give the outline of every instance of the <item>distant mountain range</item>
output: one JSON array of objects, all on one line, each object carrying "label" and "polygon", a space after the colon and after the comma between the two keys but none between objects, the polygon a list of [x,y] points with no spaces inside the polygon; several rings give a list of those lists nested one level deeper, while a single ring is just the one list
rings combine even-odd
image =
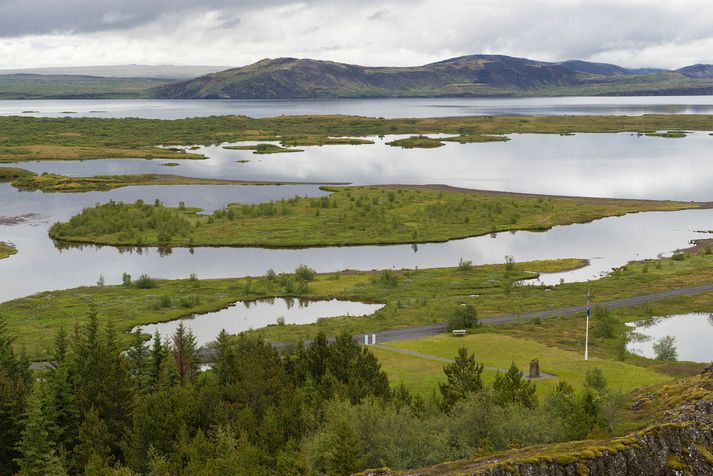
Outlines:
[{"label": "distant mountain range", "polygon": [[109,78],[145,78],[179,80],[191,79],[204,75],[225,70],[227,66],[188,66],[166,65],[141,65],[132,64],[128,65],[92,66],[31,68],[17,69],[0,69],[0,75],[14,75],[23,74],[48,76],[49,75],[58,75],[89,76]]},{"label": "distant mountain range", "polygon": [[223,70],[212,66],[150,66],[132,65],[107,67],[45,68],[38,70],[0,70],[0,98],[83,98],[144,97],[182,99],[278,99],[389,97],[440,97],[648,95],[713,95],[713,65],[696,64],[672,71],[652,68],[630,69],[611,64],[574,60],[559,62],[548,62],[498,55],[468,55],[415,67],[370,67],[318,60],[289,58],[265,59],[244,67]]},{"label": "distant mountain range", "polygon": [[317,60],[288,58],[266,59],[245,67],[231,69],[155,88],[156,95],[165,98],[209,98],[278,99],[366,97],[511,96],[574,95],[656,95],[713,94],[713,66],[697,65],[674,71],[646,70],[632,70],[615,65],[574,60],[555,63],[498,55],[472,55],[454,58],[417,67],[369,67]]}]

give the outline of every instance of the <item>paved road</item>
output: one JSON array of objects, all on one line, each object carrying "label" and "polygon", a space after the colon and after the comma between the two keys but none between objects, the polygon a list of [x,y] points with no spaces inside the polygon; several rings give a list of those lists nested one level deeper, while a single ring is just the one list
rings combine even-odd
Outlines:
[{"label": "paved road", "polygon": [[[713,291],[713,284],[704,285],[684,288],[597,303],[599,305],[612,309],[635,306],[667,298],[679,296],[691,296]],[[483,324],[498,325],[519,321],[525,321],[538,318],[543,319],[585,312],[585,306],[581,305],[524,313],[519,315],[505,315],[480,320]],[[439,323],[430,325],[383,331],[376,333],[376,343],[433,336],[444,333],[446,329],[446,323]],[[364,342],[364,334],[358,334],[353,337],[361,342]]]},{"label": "paved road", "polygon": [[[376,344],[369,346],[371,347],[375,347],[386,350],[417,357],[447,363],[452,363],[454,360],[422,353],[410,350]],[[533,378],[532,380],[540,380],[544,379],[555,378],[555,375],[542,372],[540,372],[540,377]],[[486,366],[483,368],[487,370],[505,373],[509,370],[508,369]],[[525,374],[525,379],[530,380],[529,374]]]}]

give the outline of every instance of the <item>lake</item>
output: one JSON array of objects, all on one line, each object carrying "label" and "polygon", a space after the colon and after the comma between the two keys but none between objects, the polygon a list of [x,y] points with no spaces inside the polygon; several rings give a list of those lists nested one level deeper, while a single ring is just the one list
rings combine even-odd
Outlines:
[{"label": "lake", "polygon": [[219,311],[198,315],[190,319],[183,319],[143,326],[139,326],[142,332],[151,335],[157,332],[163,337],[169,337],[174,334],[181,321],[187,329],[191,329],[199,347],[215,340],[221,330],[234,334],[271,325],[296,325],[313,323],[322,318],[345,316],[368,316],[384,306],[383,305],[339,300],[309,300],[289,298],[271,298],[252,301],[241,301]]},{"label": "lake", "polygon": [[440,117],[482,115],[631,115],[654,114],[713,114],[713,96],[637,96],[630,97],[464,98],[413,98],[365,99],[287,100],[188,100],[136,99],[0,100],[0,115],[21,115],[43,117],[102,117],[106,118],[135,117],[158,119],[172,119],[216,115],[244,115],[257,118],[284,115],[319,114],[343,114],[391,118],[414,117]]},{"label": "lake", "polygon": [[[591,265],[574,271],[541,276],[546,284],[594,279],[631,260],[664,256],[706,235],[699,231],[713,229],[713,210],[637,214],[560,227],[544,232],[506,233],[434,244],[299,249],[217,248],[176,249],[170,254],[146,248],[128,250],[109,247],[56,247],[46,234],[49,226],[95,204],[112,200],[132,202],[140,198],[151,203],[156,197],[171,207],[181,202],[210,211],[234,202],[256,203],[296,196],[320,196],[326,193],[314,185],[265,186],[194,186],[128,187],[107,192],[53,194],[19,192],[8,184],[0,184],[0,240],[16,244],[20,253],[0,262],[0,302],[37,292],[95,284],[101,274],[109,285],[119,283],[122,273],[147,274],[160,278],[187,278],[192,272],[203,278],[263,275],[269,268],[285,273],[304,263],[322,272],[350,269],[412,268],[456,265],[461,257],[477,264],[502,262],[507,254],[519,261],[558,258],[586,258]],[[412,184],[441,183],[470,188],[551,194],[711,201],[713,197],[713,161],[709,160],[713,137],[701,131],[679,140],[628,134],[512,135],[507,143],[450,144],[434,150],[402,149],[384,145],[395,137],[374,138],[375,145],[306,147],[304,153],[260,155],[213,146],[198,149],[210,158],[200,161],[182,160],[177,168],[162,167],[166,160],[115,160],[35,162],[14,164],[38,172],[53,172],[77,176],[138,173],[171,173],[188,176],[250,180]],[[104,117],[181,117],[232,112],[257,116],[300,113],[351,113],[393,117],[477,114],[638,114],[650,112],[684,113],[713,111],[713,97],[618,98],[434,99],[303,101],[163,101],[141,100],[91,101],[0,101],[0,115],[38,109],[40,115],[54,115],[67,110]],[[5,218],[26,216],[13,226]]]},{"label": "lake", "polygon": [[113,159],[109,160],[29,162],[3,165],[22,167],[38,173],[50,172],[73,176],[144,173],[167,173],[194,177],[273,181],[346,182],[357,184],[444,184],[467,188],[559,195],[708,201],[713,199],[710,185],[713,181],[713,136],[701,131],[680,139],[640,136],[628,133],[608,134],[578,134],[571,136],[532,134],[511,136],[511,141],[467,144],[449,143],[437,149],[404,149],[384,145],[388,141],[405,136],[370,137],[377,143],[370,145],[344,145],[305,147],[303,153],[255,155],[251,151],[229,150],[219,146],[200,147],[196,152],[207,155],[208,160],[181,160],[179,167],[164,167],[165,160]]},{"label": "lake", "polygon": [[627,343],[627,348],[630,352],[650,358],[655,358],[653,346],[656,341],[665,336],[674,336],[678,355],[678,360],[708,363],[713,361],[713,313],[689,313],[677,315],[658,317],[629,324],[633,329],[631,333],[633,338]]}]

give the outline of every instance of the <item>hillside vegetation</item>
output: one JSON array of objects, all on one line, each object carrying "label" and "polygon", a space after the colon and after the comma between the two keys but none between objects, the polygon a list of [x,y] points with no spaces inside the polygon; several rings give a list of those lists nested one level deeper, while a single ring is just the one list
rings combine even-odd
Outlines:
[{"label": "hillside vegetation", "polygon": [[250,65],[207,75],[157,88],[154,93],[162,98],[253,99],[277,99],[365,97],[498,96],[601,95],[654,95],[709,94],[713,91],[713,79],[700,68],[648,73],[644,74],[614,65],[576,61],[555,63],[497,55],[469,55],[414,67],[370,67],[319,60],[288,58],[266,59]]}]

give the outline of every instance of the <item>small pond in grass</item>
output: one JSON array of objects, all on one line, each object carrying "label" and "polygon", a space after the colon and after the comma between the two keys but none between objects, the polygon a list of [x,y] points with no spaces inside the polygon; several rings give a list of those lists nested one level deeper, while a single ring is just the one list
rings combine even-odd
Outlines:
[{"label": "small pond in grass", "polygon": [[214,312],[197,315],[190,319],[177,320],[143,326],[141,328],[143,333],[154,334],[157,330],[163,337],[172,335],[181,321],[193,332],[198,345],[202,346],[214,340],[223,329],[230,334],[237,334],[244,331],[261,328],[271,325],[310,324],[322,318],[342,316],[367,316],[379,310],[384,305],[340,300],[308,300],[289,298],[270,298],[251,301],[239,301],[224,309]]},{"label": "small pond in grass", "polygon": [[630,352],[650,358],[655,358],[653,346],[661,337],[670,336],[675,337],[675,343],[678,355],[678,361],[713,362],[713,313],[690,313],[660,317],[654,317],[653,319],[629,323],[633,329],[630,333],[631,338],[626,347]]}]

